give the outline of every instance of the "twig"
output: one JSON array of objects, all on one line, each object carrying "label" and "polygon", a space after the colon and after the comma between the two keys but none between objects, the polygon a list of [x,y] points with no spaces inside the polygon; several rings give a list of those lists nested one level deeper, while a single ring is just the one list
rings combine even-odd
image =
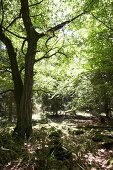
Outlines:
[{"label": "twig", "polygon": [[0,91],[0,95],[10,92],[14,92],[14,90],[12,89],[8,89],[8,90],[1,92]]},{"label": "twig", "polygon": [[29,5],[29,7],[32,7],[40,4],[44,1],[42,0],[41,1],[34,4]]},{"label": "twig", "polygon": [[0,68],[0,72],[7,72],[12,73],[12,71],[7,69],[8,68],[2,68],[1,70]]},{"label": "twig", "polygon": [[58,53],[56,52],[52,54],[47,56],[48,55],[44,55],[44,56],[40,58],[35,60],[35,63],[41,61],[42,59],[46,59],[50,58],[56,54]]},{"label": "twig", "polygon": [[63,22],[47,30],[47,32],[53,32],[58,30],[62,28],[66,25],[72,22],[87,12],[81,12],[83,13],[79,14],[71,19]]},{"label": "twig", "polygon": [[27,38],[19,35],[18,35],[11,31],[7,29],[7,31],[6,29],[3,25],[2,27],[4,30],[5,31],[9,32],[11,34],[17,37],[18,38],[25,39]]},{"label": "twig", "polygon": [[51,36],[46,40],[45,44],[46,48],[48,48],[47,44],[49,41],[50,40],[54,37],[52,36]]},{"label": "twig", "polygon": [[30,15],[30,17],[36,17],[41,16],[41,12],[40,14]]},{"label": "twig", "polygon": [[11,21],[10,24],[4,29],[6,30],[16,22],[16,20],[21,18],[21,9],[19,15],[20,16],[18,16]]},{"label": "twig", "polygon": [[106,27],[112,31],[113,31],[113,28],[110,27],[105,23],[97,17],[92,13],[90,13],[93,17],[101,23]]},{"label": "twig", "polygon": [[25,55],[24,50],[24,46],[27,40],[28,39],[25,39],[22,44],[21,50],[24,55]]}]

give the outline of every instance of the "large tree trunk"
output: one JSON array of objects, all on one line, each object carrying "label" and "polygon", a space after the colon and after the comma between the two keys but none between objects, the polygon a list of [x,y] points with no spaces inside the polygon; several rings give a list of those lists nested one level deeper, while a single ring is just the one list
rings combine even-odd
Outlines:
[{"label": "large tree trunk", "polygon": [[37,44],[37,42],[40,37],[35,30],[32,24],[31,20],[29,16],[29,11],[28,0],[21,0],[21,11],[24,24],[26,30],[28,46],[27,48],[27,52],[25,56],[25,66],[24,85],[23,83],[20,74],[16,57],[16,53],[14,49],[13,45],[11,41],[5,34],[2,29],[2,27],[0,24],[0,39],[6,46],[9,58],[11,64],[12,76],[14,84],[14,94],[16,103],[17,115],[17,124],[14,130],[14,134],[21,137],[22,138],[29,137],[32,131],[32,96],[33,76],[33,70],[36,52]]},{"label": "large tree trunk", "polygon": [[18,132],[19,136],[21,136],[23,138],[26,136],[28,139],[32,131],[32,94],[33,78],[33,70],[35,57],[37,45],[37,41],[35,41],[35,36],[33,41],[29,43],[28,50],[26,54],[25,61],[25,73],[24,84],[22,96],[20,104],[20,112],[17,122],[16,131]]},{"label": "large tree trunk", "polygon": [[17,115],[17,123],[14,133],[22,138],[29,137],[32,131],[32,95],[33,77],[33,70],[35,58],[36,51],[37,45],[37,39],[35,36],[35,31],[29,39],[28,44],[28,48],[27,52],[25,56],[25,71],[24,82],[24,86],[20,75],[16,57],[16,53],[13,46],[11,40],[2,32],[2,28],[0,31],[0,39],[6,46],[8,53],[9,59],[11,64],[12,76],[14,84],[14,93],[16,105]]},{"label": "large tree trunk", "polygon": [[38,39],[37,34],[32,24],[29,14],[29,9],[28,0],[20,0],[21,6],[21,10],[23,22],[26,30],[28,47],[27,48],[27,52],[25,56],[25,68],[24,83],[23,90],[22,94],[19,108],[19,112],[17,121],[17,125],[15,129],[15,131],[21,138],[25,138],[26,136],[28,139],[32,131],[32,95],[33,77],[33,70],[35,58],[37,46],[37,43]]}]

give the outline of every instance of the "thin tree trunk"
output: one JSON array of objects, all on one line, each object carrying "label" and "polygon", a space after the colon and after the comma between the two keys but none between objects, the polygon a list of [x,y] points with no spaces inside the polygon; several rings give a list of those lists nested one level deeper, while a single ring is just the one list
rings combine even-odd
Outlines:
[{"label": "thin tree trunk", "polygon": [[110,99],[108,93],[107,95],[107,90],[105,88],[104,94],[103,98],[104,96],[104,108],[107,119],[108,118],[112,115],[111,114],[110,103]]},{"label": "thin tree trunk", "polygon": [[18,118],[20,107],[20,102],[22,94],[23,88],[23,84],[19,70],[16,55],[17,57],[17,55],[14,48],[12,43],[10,39],[6,36],[2,29],[2,26],[0,26],[0,39],[5,45],[7,50],[10,63],[11,66],[12,76],[13,81],[14,85],[14,95],[16,104],[17,118]]},{"label": "thin tree trunk", "polygon": [[23,90],[20,103],[19,114],[17,121],[17,125],[15,129],[15,130],[17,133],[21,138],[25,138],[25,137],[29,138],[29,137],[32,132],[32,96],[33,78],[33,70],[35,58],[37,46],[37,42],[40,37],[38,37],[38,35],[35,30],[32,24],[29,14],[29,9],[28,0],[20,0],[21,4],[21,10],[23,22],[26,30],[28,46],[27,48],[27,52],[25,56],[25,68],[24,83]]}]

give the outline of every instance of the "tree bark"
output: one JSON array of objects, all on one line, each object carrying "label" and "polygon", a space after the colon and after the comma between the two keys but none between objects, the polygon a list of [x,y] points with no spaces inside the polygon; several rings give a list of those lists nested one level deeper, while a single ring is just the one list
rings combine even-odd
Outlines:
[{"label": "tree bark", "polygon": [[35,59],[36,52],[37,46],[38,37],[36,32],[32,24],[29,14],[29,9],[28,0],[21,0],[21,10],[23,22],[26,30],[27,37],[27,41],[28,45],[26,54],[25,55],[25,70],[24,81],[23,92],[21,97],[20,106],[20,112],[19,116],[17,120],[17,125],[15,129],[16,133],[21,137],[24,138],[26,137],[28,139],[32,132],[32,95],[33,77],[33,70]]},{"label": "tree bark", "polygon": [[14,97],[12,93],[9,93],[7,97],[8,97],[8,102],[7,100],[8,104],[8,121],[11,122],[12,122],[13,114],[13,107]]},{"label": "tree bark", "polygon": [[32,95],[33,77],[33,70],[35,58],[36,51],[37,45],[37,40],[35,34],[35,32],[32,33],[32,36],[29,37],[28,45],[28,49],[26,54],[25,57],[25,73],[24,84],[23,84],[19,70],[16,57],[16,53],[14,49],[13,45],[10,39],[2,32],[2,27],[0,30],[0,39],[6,46],[11,66],[12,73],[12,77],[14,84],[14,94],[16,103],[17,117],[17,123],[14,133],[22,138],[29,137],[32,131]]},{"label": "tree bark", "polygon": [[33,42],[29,43],[28,48],[28,50],[25,57],[25,73],[24,84],[22,96],[20,104],[20,112],[17,122],[16,132],[17,131],[19,135],[20,136],[23,138],[26,136],[28,139],[32,131],[32,94],[33,78],[33,70],[35,58],[35,52],[33,51],[36,51],[37,45],[37,41],[34,41],[34,44]]},{"label": "tree bark", "polygon": [[28,45],[27,52],[25,55],[25,67],[24,84],[23,84],[19,70],[17,61],[16,56],[17,55],[14,49],[13,45],[11,41],[5,34],[3,31],[1,24],[0,27],[0,39],[6,46],[11,66],[12,73],[12,77],[14,84],[14,94],[16,103],[17,117],[17,123],[13,133],[22,138],[29,137],[32,131],[32,96],[33,76],[33,70],[36,52],[37,46],[37,42],[40,37],[38,33],[35,30],[32,24],[31,20],[29,16],[29,11],[28,0],[21,0],[21,10],[23,22],[26,30],[27,38]]}]

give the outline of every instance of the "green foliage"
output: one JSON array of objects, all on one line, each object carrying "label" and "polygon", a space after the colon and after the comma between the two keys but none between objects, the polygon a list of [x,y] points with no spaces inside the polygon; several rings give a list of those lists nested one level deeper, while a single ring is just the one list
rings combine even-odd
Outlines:
[{"label": "green foliage", "polygon": [[[33,89],[38,102],[43,102],[42,98],[47,95],[46,105],[51,108],[50,110],[57,112],[62,109],[90,110],[94,110],[98,112],[105,111],[106,100],[108,100],[108,107],[112,110],[113,84],[113,66],[112,68],[113,62],[112,58],[113,50],[113,29],[112,31],[113,14],[112,10],[113,6],[112,0],[100,1],[85,0],[81,2],[80,0],[72,1],[48,1],[50,0],[43,1],[36,5],[32,5],[38,2],[34,0],[29,2],[30,17],[34,27],[37,32],[47,34],[37,42],[37,47],[38,47],[36,56],[34,72],[34,82]],[[0,20],[4,19],[3,24],[3,29],[11,40],[17,54],[17,60],[22,79],[24,81],[24,73],[25,55],[28,45],[26,40],[24,45],[23,39],[17,36],[26,36],[25,26],[20,16],[13,24],[9,24],[20,14],[20,2],[12,0],[13,1],[4,0],[3,2],[4,12],[0,7]],[[4,44],[0,44],[0,82],[1,80],[0,91],[3,91],[7,89],[13,88],[10,65]],[[56,32],[52,32],[46,31],[60,23],[71,19],[79,14],[84,11],[87,12],[68,25]]]},{"label": "green foliage", "polygon": [[0,83],[1,81],[0,86],[0,92],[4,91],[8,89],[11,89],[13,85],[12,86],[11,73],[10,64],[8,58],[5,46],[4,47],[3,43],[0,43]]}]

